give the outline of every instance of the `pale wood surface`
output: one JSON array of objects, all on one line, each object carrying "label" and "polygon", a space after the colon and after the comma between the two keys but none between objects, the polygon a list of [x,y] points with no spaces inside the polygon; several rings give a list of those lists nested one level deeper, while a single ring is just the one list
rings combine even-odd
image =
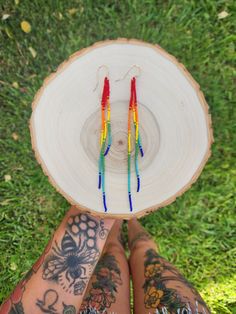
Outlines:
[{"label": "pale wood surface", "polygon": [[[197,179],[211,154],[211,146],[214,140],[211,119],[207,104],[198,84],[183,65],[159,46],[133,39],[120,38],[96,43],[75,53],[58,67],[57,71],[46,78],[42,86],[35,96],[32,106],[33,110],[30,123],[32,145],[37,159],[52,185],[72,204],[89,213],[103,217],[114,217],[128,219],[133,216],[140,217],[152,211],[171,203],[188,189]],[[127,117],[131,76],[136,74],[135,69],[122,81],[114,82],[122,76],[135,64],[142,68],[141,74],[137,79],[137,91],[140,126],[140,131],[145,157],[139,156],[139,167],[141,179],[141,188],[139,193],[136,192],[136,180],[134,164],[132,159],[132,174],[131,181],[134,211],[130,213],[127,192]],[[106,168],[105,178],[108,212],[104,213],[101,191],[98,187],[98,176],[99,140],[101,124],[100,100],[103,78],[106,73],[105,67],[99,73],[99,84],[97,90],[93,91],[97,81],[97,68],[105,64],[109,69],[111,92],[111,113],[112,147],[105,160]]]}]

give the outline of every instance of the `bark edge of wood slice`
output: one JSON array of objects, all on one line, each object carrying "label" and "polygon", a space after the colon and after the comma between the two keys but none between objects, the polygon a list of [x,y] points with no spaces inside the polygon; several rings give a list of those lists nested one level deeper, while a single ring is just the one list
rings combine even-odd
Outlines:
[{"label": "bark edge of wood slice", "polygon": [[[211,146],[214,141],[211,116],[208,105],[198,83],[193,78],[184,65],[158,45],[135,39],[119,38],[118,39],[101,41],[75,52],[45,79],[42,86],[35,95],[32,105],[32,114],[29,122],[32,146],[37,160],[52,185],[73,205],[90,214],[104,218],[118,218],[129,219],[135,216],[139,218],[153,211],[170,204],[190,188],[198,178],[211,154]],[[135,63],[141,68],[141,75],[137,77],[137,96],[141,139],[145,155],[138,159],[140,178],[140,192],[136,192],[136,180],[134,158],[132,158],[132,167],[131,186],[134,212],[130,212],[127,188],[127,118],[130,89],[130,78],[134,72],[130,71],[126,78],[117,82]],[[108,210],[105,214],[102,199],[102,191],[98,189],[98,167],[100,127],[100,101],[103,79],[106,74],[106,68],[99,70],[99,85],[95,92],[93,90],[97,82],[97,68],[102,65],[109,67],[110,89],[112,146],[105,160],[105,183]],[[133,144],[131,157],[134,157]],[[132,133],[132,144],[134,140],[134,133]]]}]

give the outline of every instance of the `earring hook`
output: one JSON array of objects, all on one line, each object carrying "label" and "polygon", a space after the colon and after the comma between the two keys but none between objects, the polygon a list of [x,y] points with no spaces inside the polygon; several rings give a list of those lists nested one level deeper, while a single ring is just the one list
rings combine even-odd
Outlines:
[{"label": "earring hook", "polygon": [[102,65],[98,67],[100,68],[97,69],[97,82],[95,88],[94,87],[93,92],[97,89],[99,82],[99,72],[102,67],[106,68],[107,72],[107,77],[109,77],[109,70],[107,66],[106,65]]},{"label": "earring hook", "polygon": [[141,68],[137,65],[133,65],[126,73],[123,77],[115,80],[115,82],[117,82],[125,79],[126,77],[129,73],[134,67],[138,69],[139,71],[139,73],[133,77],[138,77],[141,73]]}]

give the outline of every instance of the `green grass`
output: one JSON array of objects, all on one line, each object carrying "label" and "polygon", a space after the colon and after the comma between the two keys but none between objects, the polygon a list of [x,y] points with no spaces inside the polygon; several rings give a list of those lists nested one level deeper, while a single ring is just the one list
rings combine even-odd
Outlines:
[{"label": "green grass", "polygon": [[[215,142],[212,148],[212,155],[197,182],[173,204],[142,219],[142,223],[151,233],[159,244],[162,254],[176,264],[183,273],[199,290],[214,313],[221,314],[236,313],[236,279],[233,269],[236,254],[235,243],[236,141],[235,82],[235,32],[236,6],[234,1],[192,1],[156,1],[152,0],[122,1],[32,1],[26,0],[18,2],[2,0],[0,6],[0,18],[5,14],[11,15],[0,23],[0,146],[0,204],[0,299],[5,299],[19,280],[41,253],[50,236],[61,220],[69,205],[50,185],[34,157],[31,147],[28,123],[31,113],[31,101],[46,76],[56,69],[59,64],[74,52],[99,40],[121,37],[136,38],[160,45],[184,64],[201,86],[209,105],[212,116]],[[20,29],[21,20],[27,20],[33,29],[27,34]],[[225,9],[229,14],[225,19],[218,19],[218,14]],[[34,48],[37,54],[34,59],[28,47]],[[15,141],[12,136],[14,132],[19,136]],[[6,181],[5,175],[10,175],[12,180]],[[75,8],[75,13],[69,10]]]}]

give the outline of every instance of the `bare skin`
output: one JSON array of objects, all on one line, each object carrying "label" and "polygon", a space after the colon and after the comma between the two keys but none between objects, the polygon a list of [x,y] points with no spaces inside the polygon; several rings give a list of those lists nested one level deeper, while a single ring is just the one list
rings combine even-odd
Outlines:
[{"label": "bare skin", "polygon": [[57,314],[75,314],[100,313],[127,314],[131,312],[130,305],[130,272],[133,280],[134,314],[209,314],[210,311],[200,295],[172,264],[159,255],[157,246],[151,237],[135,218],[128,222],[128,240],[130,255],[128,261],[125,254],[125,250],[121,242],[121,232],[122,220],[98,219],[82,213],[72,206],[49,242],[44,252],[25,277],[17,286],[13,292],[0,308],[0,314],[38,314],[42,313]]},{"label": "bare skin", "polygon": [[84,300],[80,310],[79,314],[87,313],[88,309],[95,310],[96,308],[97,313],[130,314],[130,279],[129,268],[124,248],[120,241],[120,229],[122,224],[122,220],[116,220],[110,232],[102,255],[97,265],[86,292]]},{"label": "bare skin", "polygon": [[129,221],[128,229],[129,233],[129,245],[131,253],[129,258],[134,290],[134,313],[137,314],[175,314],[209,314],[210,312],[205,303],[199,294],[185,278],[180,273],[174,266],[159,255],[157,246],[150,236],[135,218]]},{"label": "bare skin", "polygon": [[98,261],[105,244],[107,236],[114,222],[112,219],[98,219],[86,214],[82,213],[76,208],[72,206],[55,232],[52,239],[39,259],[33,266],[24,279],[20,282],[6,301],[2,305],[0,309],[0,314],[32,314],[51,313],[49,314],[68,313],[75,314],[79,311],[85,292],[93,271]]}]

